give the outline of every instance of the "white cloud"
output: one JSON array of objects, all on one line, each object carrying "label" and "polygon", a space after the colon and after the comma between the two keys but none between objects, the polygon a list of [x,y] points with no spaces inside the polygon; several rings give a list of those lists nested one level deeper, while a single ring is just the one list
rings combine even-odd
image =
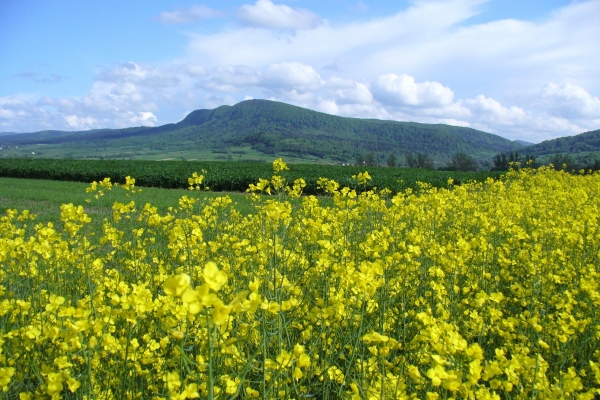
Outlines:
[{"label": "white cloud", "polygon": [[204,66],[197,64],[184,64],[177,67],[177,69],[178,73],[186,75],[192,77],[197,77],[204,76],[207,74],[207,70]]},{"label": "white cloud", "polygon": [[13,119],[15,116],[14,112],[12,110],[3,108],[0,108],[0,118],[9,119]]},{"label": "white cloud", "polygon": [[454,95],[453,91],[439,83],[427,81],[422,83],[416,83],[414,77],[404,74],[399,76],[393,73],[389,73],[378,77],[374,85],[374,93],[376,98],[383,103],[398,106],[440,107],[451,105],[453,101]]},{"label": "white cloud", "polygon": [[222,12],[203,5],[197,5],[192,7],[168,12],[162,12],[157,19],[166,24],[184,24],[196,22],[198,21],[222,16]]},{"label": "white cloud", "polygon": [[471,127],[471,123],[470,123],[466,121],[459,120],[452,118],[441,118],[436,122],[438,123],[456,126],[467,127]]},{"label": "white cloud", "polygon": [[340,110],[336,102],[332,100],[320,100],[316,109],[324,113],[335,115],[339,115]]},{"label": "white cloud", "polygon": [[65,115],[65,120],[69,127],[73,129],[81,130],[85,130],[93,128],[99,122],[95,118],[91,117],[79,117],[76,115]]},{"label": "white cloud", "polygon": [[[229,29],[215,34],[194,36],[190,44],[189,55],[190,59],[200,58],[207,66],[244,64],[257,68],[285,60],[295,60],[311,65],[328,65],[336,62],[341,69],[351,71],[356,74],[375,73],[375,76],[392,71],[406,71],[408,66],[414,69],[428,65],[439,49],[431,48],[431,44],[449,34],[454,27],[476,14],[475,5],[482,1],[453,0],[441,2],[419,4],[390,16],[332,26],[328,23],[323,23],[311,29],[288,33],[278,31],[255,29]],[[272,17],[277,21],[285,21],[286,18]],[[256,4],[272,4],[271,2],[263,1]]]},{"label": "white cloud", "polygon": [[260,78],[255,70],[249,67],[242,65],[235,65],[237,66],[218,67],[213,71],[211,73],[207,80],[198,82],[198,86],[208,89],[215,90],[222,92],[236,92],[246,87],[256,85],[259,81]]},{"label": "white cloud", "polygon": [[567,84],[559,85],[552,83],[547,83],[541,90],[540,96],[551,112],[555,116],[569,119],[592,118],[600,118],[600,98],[591,95],[581,86],[568,83]]},{"label": "white cloud", "polygon": [[595,16],[600,15],[600,1],[576,2],[536,22],[505,20],[469,25],[468,20],[479,13],[483,1],[467,0],[415,2],[412,6],[393,15],[336,25],[325,23],[312,29],[290,33],[257,29],[228,29],[217,33],[192,36],[188,56],[190,60],[196,60],[209,67],[243,64],[258,69],[283,60],[294,61],[318,67],[335,64],[339,71],[321,70],[336,74],[342,70],[344,76],[353,79],[370,81],[384,74],[392,73],[423,77],[427,80],[441,82],[452,88],[458,97],[475,97],[486,87],[486,95],[501,98],[508,92],[518,95],[537,94],[541,86],[560,77],[595,91],[600,91],[600,83],[596,78],[600,57],[596,50],[600,27]]},{"label": "white cloud", "polygon": [[493,98],[487,98],[483,95],[479,95],[472,99],[466,99],[465,104],[478,119],[501,125],[513,125],[523,123],[527,116],[526,112],[522,109],[513,105],[509,108],[502,106],[502,104]]},{"label": "white cloud", "polygon": [[97,79],[100,81],[124,84],[128,83],[132,83],[140,86],[157,88],[164,87],[171,87],[179,85],[179,79],[176,73],[176,69],[168,68],[160,68],[149,65],[144,65],[132,62],[126,62],[124,63],[117,63],[115,67],[111,68],[100,73]]},{"label": "white cloud", "polygon": [[336,77],[332,77],[326,84],[327,88],[331,89],[331,93],[334,97],[337,104],[356,104],[361,105],[373,103],[373,95],[368,87],[365,83],[357,82],[353,80]]},{"label": "white cloud", "polygon": [[320,18],[314,13],[305,9],[293,8],[286,5],[279,5],[275,4],[270,0],[257,0],[254,5],[244,5],[239,8],[237,14],[238,19],[244,24],[251,26],[263,28],[288,29],[310,29],[320,25]]},{"label": "white cloud", "polygon": [[274,90],[296,90],[302,92],[310,90],[316,90],[322,85],[322,81],[318,72],[311,66],[297,62],[283,62],[271,64],[264,73],[261,83],[265,86]]},{"label": "white cloud", "polygon": [[[5,98],[0,101],[0,126],[1,130],[30,131],[49,129],[80,130],[98,128],[117,128],[144,125],[156,125],[158,121],[156,111],[174,101],[180,106],[186,104],[186,94],[180,96],[182,89],[185,93],[204,71],[196,64],[176,64],[165,67],[157,67],[129,62],[118,63],[112,68],[100,72],[90,90],[82,96],[71,98],[49,97],[35,98]],[[187,99],[195,103],[197,99]]]}]

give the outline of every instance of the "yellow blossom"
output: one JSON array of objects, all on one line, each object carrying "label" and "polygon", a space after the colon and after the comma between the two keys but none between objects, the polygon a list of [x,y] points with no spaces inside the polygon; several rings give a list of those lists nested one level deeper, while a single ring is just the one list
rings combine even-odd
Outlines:
[{"label": "yellow blossom", "polygon": [[206,282],[213,291],[218,291],[226,284],[227,280],[227,276],[224,272],[219,270],[217,266],[214,262],[208,262],[204,268],[203,276]]},{"label": "yellow blossom", "polygon": [[163,287],[166,294],[172,296],[176,297],[180,297],[189,287],[191,279],[190,279],[189,275],[185,274],[181,274],[170,277],[166,280]]}]

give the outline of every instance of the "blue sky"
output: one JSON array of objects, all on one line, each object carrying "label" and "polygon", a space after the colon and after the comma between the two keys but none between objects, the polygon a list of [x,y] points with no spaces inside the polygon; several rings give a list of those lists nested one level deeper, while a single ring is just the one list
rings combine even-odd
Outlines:
[{"label": "blue sky", "polygon": [[411,1],[301,0],[195,1],[98,1],[0,0],[0,132],[28,132],[46,129],[76,130],[162,124],[179,121],[191,110],[234,104],[248,98],[273,99],[340,116],[451,124],[476,128],[510,138],[535,142],[600,128],[600,57],[597,44],[600,40],[600,1],[534,0],[417,0]]}]

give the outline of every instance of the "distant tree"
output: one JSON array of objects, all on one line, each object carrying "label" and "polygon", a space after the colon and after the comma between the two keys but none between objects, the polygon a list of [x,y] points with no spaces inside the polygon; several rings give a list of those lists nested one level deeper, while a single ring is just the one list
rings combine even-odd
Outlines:
[{"label": "distant tree", "polygon": [[415,154],[411,153],[406,153],[406,159],[407,163],[410,168],[433,169],[434,165],[433,159],[430,155],[423,153],[419,152]]},{"label": "distant tree", "polygon": [[498,171],[507,171],[509,167],[509,161],[507,155],[503,152],[502,152],[495,155],[492,160],[493,160],[494,166],[491,170]]},{"label": "distant tree", "polygon": [[374,159],[374,154],[371,152],[370,152],[366,154],[364,158],[364,164],[368,166],[375,166],[376,164],[375,157]]},{"label": "distant tree", "polygon": [[535,168],[536,166],[536,157],[532,154],[528,154],[526,153],[523,162],[522,160],[522,164],[532,168]]},{"label": "distant tree", "polygon": [[416,158],[417,157],[412,154],[414,153],[406,153],[405,158],[406,156],[406,161],[409,168],[417,168],[418,163]]},{"label": "distant tree", "polygon": [[387,158],[386,163],[388,167],[395,167],[396,165],[396,156],[392,153],[391,152]]},{"label": "distant tree", "polygon": [[573,161],[572,157],[568,154],[563,154],[557,153],[549,158],[549,162],[554,166],[555,170],[558,170],[565,169],[565,170],[570,167],[576,169],[576,166]]},{"label": "distant tree", "polygon": [[457,171],[476,171],[478,168],[477,163],[473,157],[463,152],[453,153],[449,167],[449,169]]},{"label": "distant tree", "polygon": [[423,153],[418,152],[420,153],[417,153],[417,160],[418,168],[427,169],[433,169],[434,165],[433,159],[430,155]]},{"label": "distant tree", "polygon": [[479,168],[483,170],[493,170],[492,163],[490,160],[484,159],[483,160],[479,160]]},{"label": "distant tree", "polygon": [[364,158],[362,154],[360,154],[356,159],[356,165],[364,165],[365,163],[365,162]]},{"label": "distant tree", "polygon": [[587,171],[590,170],[596,171],[600,170],[600,155],[597,153],[588,153],[577,160],[579,165],[581,165],[581,168]]},{"label": "distant tree", "polygon": [[496,155],[492,159],[494,164],[493,171],[507,171],[511,166],[515,169],[522,167],[535,167],[535,156],[531,154],[525,154],[525,156],[521,156],[518,151],[514,152],[512,151],[507,154],[503,152]]}]

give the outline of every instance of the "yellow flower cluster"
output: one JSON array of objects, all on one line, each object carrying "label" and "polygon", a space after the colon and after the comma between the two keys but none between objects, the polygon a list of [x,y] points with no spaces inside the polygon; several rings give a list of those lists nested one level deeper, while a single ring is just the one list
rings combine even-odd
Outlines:
[{"label": "yellow flower cluster", "polygon": [[[284,194],[288,196],[292,199],[299,198],[302,194],[303,189],[306,187],[306,182],[301,178],[296,179],[291,186],[287,186],[285,178],[278,175],[273,175],[270,181],[266,179],[260,178],[257,184],[250,184],[246,192],[256,192],[265,193],[269,195],[277,193],[280,194]],[[280,158],[273,162],[273,167],[275,174],[284,170],[289,170],[289,168],[285,162]],[[255,196],[255,200],[259,200],[259,196]]]},{"label": "yellow flower cluster", "polygon": [[[291,203],[284,193],[301,196],[302,181],[288,187],[279,177],[254,185],[253,190],[264,191],[269,187],[283,194],[277,199],[258,199],[254,214],[241,216],[228,196],[206,199],[183,197],[178,206],[161,215],[153,205],[115,204],[96,226],[81,206],[62,205],[59,223],[38,223],[28,211],[7,210],[0,221],[0,396],[17,399],[74,398],[96,399],[287,398],[409,399],[594,398],[600,397],[600,174],[575,175],[544,169],[513,171],[501,180],[437,190],[422,184],[419,193],[408,192],[389,197],[389,191],[357,191],[323,178],[318,184],[334,200],[329,207],[312,195]],[[92,197],[115,186],[106,180],[89,188]],[[204,183],[198,174],[189,183],[193,189]],[[288,167],[280,159],[273,164],[276,173]],[[360,185],[368,180],[368,172],[355,177]],[[133,190],[134,181],[129,179],[125,189]]]},{"label": "yellow flower cluster", "polygon": [[204,184],[204,180],[206,172],[205,170],[202,170],[202,174],[200,175],[199,176],[197,172],[192,173],[192,177],[188,178],[189,190],[201,190],[201,188],[204,190],[209,190],[209,187]]}]

